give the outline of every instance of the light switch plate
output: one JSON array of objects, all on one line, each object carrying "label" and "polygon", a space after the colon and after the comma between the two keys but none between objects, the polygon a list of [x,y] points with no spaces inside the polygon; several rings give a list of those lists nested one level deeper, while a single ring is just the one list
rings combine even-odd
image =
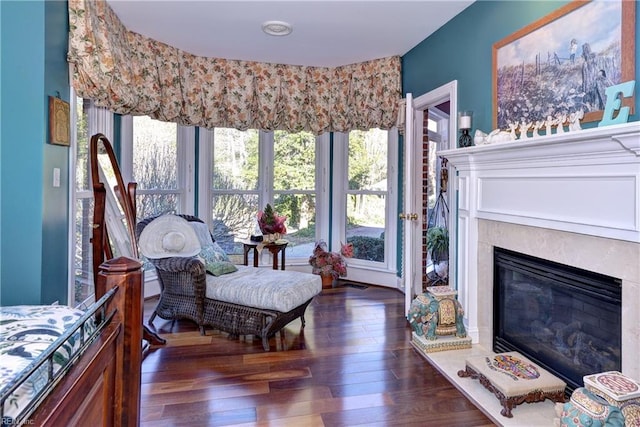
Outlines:
[{"label": "light switch plate", "polygon": [[60,187],[60,168],[54,168],[53,171],[53,187]]}]

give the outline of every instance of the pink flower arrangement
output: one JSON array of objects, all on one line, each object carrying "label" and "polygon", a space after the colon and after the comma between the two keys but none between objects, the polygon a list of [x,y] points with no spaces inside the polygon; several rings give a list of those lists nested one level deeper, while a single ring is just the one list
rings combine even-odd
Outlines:
[{"label": "pink flower arrangement", "polygon": [[353,244],[351,243],[343,244],[341,241],[341,254],[345,257],[349,258],[353,257]]},{"label": "pink flower arrangement", "polygon": [[346,276],[347,272],[347,266],[344,258],[341,253],[327,251],[327,244],[323,241],[318,241],[312,255],[309,259],[309,263],[313,268],[312,272],[315,274],[324,275],[332,275],[334,278]]},{"label": "pink flower arrangement", "polygon": [[264,211],[258,211],[257,218],[258,224],[262,233],[266,235],[278,233],[282,235],[286,234],[287,229],[284,223],[287,217],[276,214],[270,204],[267,204]]}]

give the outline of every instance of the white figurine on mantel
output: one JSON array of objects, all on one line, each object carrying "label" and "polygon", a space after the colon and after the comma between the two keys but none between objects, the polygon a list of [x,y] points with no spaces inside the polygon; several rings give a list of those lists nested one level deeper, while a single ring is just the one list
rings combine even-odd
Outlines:
[{"label": "white figurine on mantel", "polygon": [[479,145],[484,145],[489,143],[487,139],[487,134],[478,129],[477,128],[474,134],[474,145],[478,146]]},{"label": "white figurine on mantel", "polygon": [[541,129],[545,123],[545,121],[543,120],[539,120],[535,122],[533,129],[533,137],[539,137],[539,129]]},{"label": "white figurine on mantel", "polygon": [[518,129],[518,124],[516,123],[508,122],[508,125],[510,129],[511,137],[512,140],[516,140],[517,139],[516,132],[517,127]]},{"label": "white figurine on mantel", "polygon": [[545,123],[545,128],[546,136],[552,135],[552,126],[553,126],[555,122],[551,115],[549,115],[548,114],[547,119],[544,123]]},{"label": "white figurine on mantel", "polygon": [[581,130],[581,126],[580,122],[584,117],[584,112],[581,108],[579,111],[573,112],[569,115],[569,131],[577,131]]},{"label": "white figurine on mantel", "polygon": [[522,140],[527,139],[529,138],[528,133],[528,129],[532,126],[532,122],[526,123],[524,118],[523,118],[519,126],[520,139]]},{"label": "white figurine on mantel", "polygon": [[567,120],[567,116],[566,113],[562,113],[557,116],[556,124],[557,122],[557,127],[556,132],[557,134],[561,134],[565,132],[564,128],[564,124]]},{"label": "white figurine on mantel", "polygon": [[474,143],[476,146],[481,145],[487,145],[492,143],[501,142],[505,142],[512,141],[512,134],[507,131],[503,131],[498,128],[487,134],[478,129],[475,131],[474,138]]}]

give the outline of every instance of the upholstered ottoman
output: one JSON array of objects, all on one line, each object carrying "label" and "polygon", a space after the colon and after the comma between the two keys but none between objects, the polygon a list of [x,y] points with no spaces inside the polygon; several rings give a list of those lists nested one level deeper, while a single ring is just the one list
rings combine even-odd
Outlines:
[{"label": "upholstered ottoman", "polygon": [[508,352],[487,356],[478,356],[467,358],[465,362],[466,369],[458,371],[458,376],[478,379],[480,383],[497,397],[503,407],[501,415],[509,418],[513,416],[511,412],[515,406],[525,402],[529,403],[542,401],[549,399],[555,402],[564,402],[564,392],[566,383],[535,364],[517,352]]}]

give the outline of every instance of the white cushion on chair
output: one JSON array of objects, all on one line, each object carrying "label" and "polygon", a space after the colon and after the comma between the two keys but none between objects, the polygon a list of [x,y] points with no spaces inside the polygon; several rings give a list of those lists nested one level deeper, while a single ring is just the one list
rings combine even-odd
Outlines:
[{"label": "white cushion on chair", "polygon": [[238,266],[238,272],[217,276],[207,275],[206,290],[206,297],[212,299],[252,307],[287,312],[299,306],[321,292],[322,285],[320,276],[308,273],[241,266]]}]

